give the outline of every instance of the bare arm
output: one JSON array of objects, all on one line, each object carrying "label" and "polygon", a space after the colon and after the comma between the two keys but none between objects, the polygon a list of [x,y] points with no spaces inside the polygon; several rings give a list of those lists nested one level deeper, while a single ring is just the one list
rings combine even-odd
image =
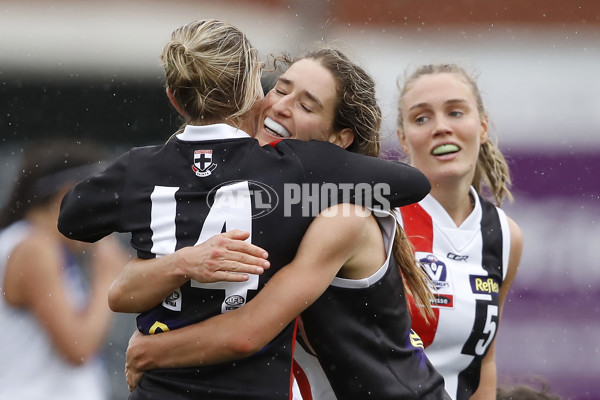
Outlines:
[{"label": "bare arm", "polygon": [[92,273],[90,296],[87,305],[81,310],[74,306],[66,291],[63,273],[63,258],[62,249],[57,241],[51,240],[44,234],[36,234],[17,247],[11,256],[5,276],[7,283],[6,299],[13,305],[29,309],[46,329],[56,349],[69,362],[76,365],[83,364],[99,351],[103,345],[112,319],[112,314],[106,303],[106,297],[111,283],[129,256],[120,246],[113,237],[107,237],[93,245],[87,245],[87,250],[91,253],[90,262]]},{"label": "bare arm", "polygon": [[236,230],[213,236],[213,237],[201,244],[180,249],[173,254],[159,258],[147,260],[136,259],[129,262],[111,286],[109,294],[109,307],[116,312],[143,312],[158,304],[168,296],[171,292],[191,279],[201,282],[229,281],[236,282],[248,280],[248,274],[261,274],[269,267],[269,263],[266,259],[268,255],[263,249],[244,241],[249,237],[249,233]]},{"label": "bare arm", "polygon": [[[501,317],[504,303],[511,286],[516,276],[521,256],[523,245],[523,238],[521,230],[518,226],[512,219],[508,218],[511,240],[508,269],[506,277],[500,289],[499,310],[499,322]],[[482,361],[480,383],[478,388],[471,398],[473,400],[496,399],[497,375],[495,356],[495,347],[496,339],[494,339],[486,355]]]},{"label": "bare arm", "polygon": [[144,370],[156,368],[169,368],[219,363],[251,355],[262,348],[278,334],[282,329],[321,295],[345,264],[355,277],[358,273],[356,265],[367,264],[364,260],[371,259],[380,266],[385,257],[381,235],[377,224],[371,216],[369,225],[364,224],[368,216],[351,213],[352,217],[338,215],[317,217],[306,232],[293,261],[275,274],[253,300],[239,309],[184,328],[150,336],[134,335],[127,352],[128,383],[135,387],[135,375]]}]

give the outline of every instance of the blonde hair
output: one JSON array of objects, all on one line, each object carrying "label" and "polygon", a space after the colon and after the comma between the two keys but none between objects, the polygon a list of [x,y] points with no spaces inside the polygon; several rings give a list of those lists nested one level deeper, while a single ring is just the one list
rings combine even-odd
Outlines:
[{"label": "blonde hair", "polygon": [[[481,194],[484,187],[490,190],[496,205],[499,207],[504,199],[512,200],[512,195],[509,189],[512,183],[509,168],[504,157],[496,144],[492,139],[489,138],[481,143],[478,159],[472,183],[472,186]],[[411,86],[420,76],[444,73],[452,73],[461,76],[471,89],[476,100],[478,112],[481,118],[487,118],[487,113],[483,104],[482,97],[476,82],[474,78],[467,73],[465,69],[455,64],[435,64],[433,65],[423,65],[419,67],[410,75],[405,80],[404,86],[400,90],[400,96],[398,104],[398,119],[397,124],[400,131],[404,130],[404,121],[402,113],[402,103],[405,95]]]},{"label": "blonde hair", "polygon": [[229,119],[237,127],[245,114],[262,94],[260,79],[263,64],[259,61],[257,50],[253,48],[248,39],[240,30],[224,21],[216,20],[203,20],[190,23],[175,30],[171,35],[171,39],[164,47],[160,59],[166,74],[166,85],[185,114],[186,122],[191,124],[204,125]]}]

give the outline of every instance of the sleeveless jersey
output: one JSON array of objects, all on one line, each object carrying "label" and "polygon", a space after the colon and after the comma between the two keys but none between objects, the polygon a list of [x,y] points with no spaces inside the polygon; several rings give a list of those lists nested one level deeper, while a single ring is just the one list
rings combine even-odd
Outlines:
[{"label": "sleeveless jersey", "polygon": [[[296,368],[296,377],[301,388],[304,400],[357,399],[429,399],[434,400],[449,399],[444,389],[443,379],[426,358],[420,338],[411,329],[411,321],[402,284],[402,278],[392,253],[392,245],[395,234],[396,220],[391,214],[376,213],[383,235],[387,253],[387,260],[379,270],[368,278],[353,280],[336,277],[323,295],[301,315],[306,338],[318,357],[309,354],[309,346],[297,347],[294,360],[299,364]],[[306,388],[307,380],[311,391]]]},{"label": "sleeveless jersey", "polygon": [[[221,232],[238,229],[252,233],[250,241],[268,251],[271,267],[260,276],[252,275],[247,282],[204,283],[189,281],[154,308],[137,316],[138,329],[144,333],[157,333],[182,327],[237,308],[248,302],[277,270],[291,261],[307,227],[320,210],[342,201],[372,200],[381,206],[398,203],[408,204],[422,199],[429,189],[429,183],[421,173],[409,166],[355,154],[325,142],[282,141],[273,146],[262,147],[245,133],[223,124],[207,126],[187,126],[184,131],[163,145],[132,149],[101,173],[79,183],[63,200],[59,222],[59,230],[70,238],[94,241],[113,231],[131,232],[131,243],[142,259],[169,254],[183,247],[196,245]],[[254,355],[237,361],[208,366],[148,371],[131,397],[135,399],[173,398],[174,392],[182,398],[241,399],[289,399],[295,326],[290,323],[270,344]]]},{"label": "sleeveless jersey", "polygon": [[[0,294],[0,319],[4,324],[0,332],[0,358],[2,362],[0,369],[0,399],[11,399],[28,400],[51,399],[78,400],[82,399],[105,400],[109,398],[108,378],[100,359],[94,358],[79,367],[67,362],[57,351],[48,332],[30,310],[15,307],[5,302],[4,296]],[[28,223],[21,221],[13,224],[0,231],[0,292],[4,284],[5,271],[8,261],[15,248],[29,237],[31,228]],[[74,257],[65,257],[64,270],[65,291],[75,309],[86,307],[87,295],[82,269],[75,262]]]},{"label": "sleeveless jersey", "polygon": [[435,287],[434,321],[428,326],[419,315],[413,314],[413,328],[423,340],[426,354],[434,366],[444,376],[447,392],[456,400],[469,399],[479,385],[481,362],[497,333],[499,310],[499,291],[507,271],[510,240],[507,218],[503,211],[481,197],[471,187],[471,194],[475,204],[472,212],[462,224],[458,227],[435,198],[430,195],[417,204],[402,207],[400,211],[402,224],[415,249],[416,258],[421,262]]}]

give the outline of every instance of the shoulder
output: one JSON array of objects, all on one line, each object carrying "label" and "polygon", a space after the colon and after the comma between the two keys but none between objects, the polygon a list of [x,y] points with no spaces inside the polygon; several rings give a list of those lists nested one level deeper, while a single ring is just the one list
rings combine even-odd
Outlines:
[{"label": "shoulder", "polygon": [[319,224],[323,227],[330,227],[331,231],[335,231],[337,239],[353,239],[356,237],[355,233],[362,232],[366,220],[372,218],[372,214],[361,207],[353,204],[346,203],[342,203],[330,207],[322,211],[317,217],[313,223]]},{"label": "shoulder", "polygon": [[274,147],[278,152],[290,154],[300,158],[301,162],[313,162],[313,160],[321,164],[325,163],[328,164],[346,160],[371,162],[377,160],[376,162],[384,162],[384,160],[349,151],[335,144],[319,140],[313,140],[305,141],[294,139],[280,140]]},{"label": "shoulder", "polygon": [[322,211],[311,224],[309,228],[311,235],[312,243],[333,253],[337,252],[347,254],[353,254],[367,243],[375,231],[369,228],[371,222],[377,228],[377,223],[370,212],[359,206],[353,204],[343,203],[331,207]]},{"label": "shoulder", "polygon": [[522,232],[520,228],[515,221],[508,217],[507,218],[510,235],[510,248],[508,264],[508,269],[505,281],[508,285],[509,288],[516,277],[520,262],[523,246],[523,237]]},{"label": "shoulder", "polygon": [[518,244],[522,246],[523,240],[523,235],[521,230],[518,224],[511,218],[507,216],[507,219],[511,236],[511,244],[513,243]]},{"label": "shoulder", "polygon": [[57,242],[46,235],[33,229],[32,229],[28,237],[24,238],[21,242],[15,249],[12,256],[22,261],[24,261],[26,265],[32,264],[32,266],[36,268],[44,263],[38,261],[57,257],[60,253],[60,246]]},{"label": "shoulder", "polygon": [[120,164],[125,164],[130,163],[132,159],[142,158],[151,156],[158,153],[164,149],[169,147],[173,147],[173,145],[170,145],[171,141],[163,145],[148,146],[138,147],[134,147],[120,155],[115,161],[115,163]]},{"label": "shoulder", "polygon": [[288,139],[277,141],[273,146],[277,149],[288,149],[300,151],[305,151],[314,150],[321,151],[319,150],[328,151],[345,151],[345,150],[336,145],[325,141],[315,140],[309,140],[307,141],[295,139]]},{"label": "shoulder", "polygon": [[166,148],[175,146],[170,141],[162,145],[155,145],[136,147],[131,148],[128,150],[115,157],[112,164],[125,164],[129,163],[133,159],[141,157],[147,157],[157,153]]},{"label": "shoulder", "polygon": [[510,261],[509,267],[510,269],[510,264],[519,263],[523,247],[523,235],[521,230],[517,223],[511,218],[507,217],[510,235]]},{"label": "shoulder", "polygon": [[12,304],[21,305],[28,303],[28,296],[31,288],[39,284],[44,284],[60,273],[58,260],[61,255],[60,248],[54,240],[50,240],[44,235],[32,229],[30,234],[24,238],[15,246],[10,255],[5,273],[5,281],[11,290],[6,289],[6,297]]}]

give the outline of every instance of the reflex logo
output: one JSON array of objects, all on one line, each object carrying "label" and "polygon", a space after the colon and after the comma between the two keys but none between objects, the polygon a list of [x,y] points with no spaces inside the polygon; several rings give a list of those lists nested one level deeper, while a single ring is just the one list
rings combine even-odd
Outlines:
[{"label": "reflex logo", "polygon": [[470,282],[473,294],[483,294],[498,295],[500,287],[499,283],[493,278],[488,276],[484,276],[470,275]]}]

